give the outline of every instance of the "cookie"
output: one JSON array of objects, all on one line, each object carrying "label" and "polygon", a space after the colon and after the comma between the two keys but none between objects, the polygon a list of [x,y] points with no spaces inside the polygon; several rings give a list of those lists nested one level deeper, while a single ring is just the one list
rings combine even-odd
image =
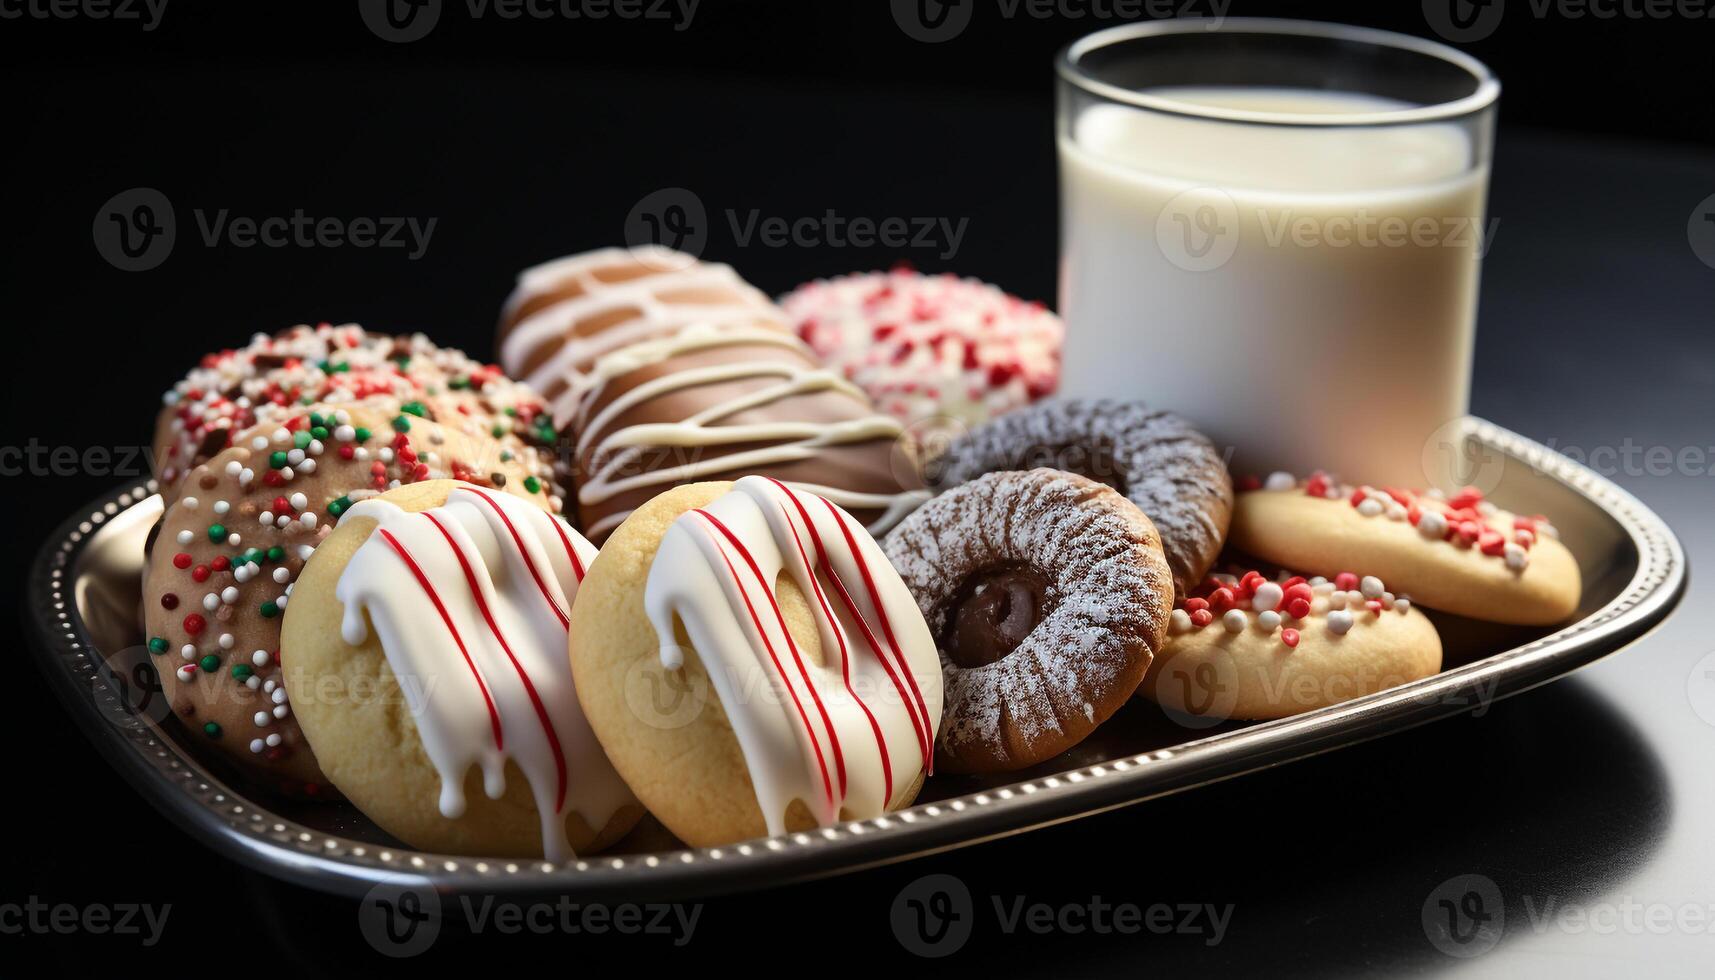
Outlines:
[{"label": "cookie", "polygon": [[498,442],[450,430],[406,412],[386,416],[370,407],[304,408],[272,425],[246,430],[226,449],[188,475],[151,536],[143,582],[145,627],[168,703],[184,721],[250,774],[286,791],[317,792],[325,781],[296,723],[279,676],[281,618],[293,583],[306,560],[352,502],[401,484],[446,477],[503,489],[548,508],[547,491]]},{"label": "cookie", "polygon": [[160,489],[170,500],[184,475],[230,445],[235,434],[258,425],[276,425],[303,414],[307,405],[343,406],[364,405],[390,416],[406,410],[468,435],[496,438],[545,486],[552,482],[554,433],[541,399],[527,388],[506,378],[497,367],[476,362],[458,350],[438,347],[421,334],[395,335],[367,331],[356,324],[337,325],[293,326],[274,335],[256,334],[245,347],[211,353],[165,394],[156,427],[152,456]]},{"label": "cookie", "polygon": [[1234,493],[1224,460],[1210,441],[1177,416],[1134,402],[1098,400],[1062,400],[1035,405],[988,423],[953,441],[944,453],[926,467],[926,476],[934,487],[946,490],[989,472],[1045,467],[1074,472],[1110,485],[1136,504],[1150,519],[1159,534],[1177,588],[1183,595],[1198,584],[1219,555],[1227,534]]},{"label": "cookie", "polygon": [[709,846],[881,815],[911,803],[929,769],[941,706],[941,685],[933,640],[913,599],[877,545],[853,517],[825,499],[765,478],[749,476],[735,483],[700,483],[674,488],[640,507],[612,534],[588,572],[571,616],[572,665],[580,700],[610,759],[650,812],[688,845]]},{"label": "cookie", "polygon": [[1040,469],[990,473],[933,499],[886,538],[886,552],[913,595],[937,642],[944,678],[945,706],[936,754],[938,767],[949,772],[1011,771],[1041,762],[1080,743],[1132,695],[1162,641],[1174,595],[1171,575],[1157,533],[1146,515],[1112,488],[1076,474]]},{"label": "cookie", "polygon": [[1051,395],[1059,385],[1063,325],[1041,302],[1027,302],[981,281],[946,274],[927,276],[905,267],[886,272],[861,273],[805,283],[780,301],[799,335],[829,367],[865,390],[879,408],[909,425],[939,418],[973,426]]},{"label": "cookie", "polygon": [[1325,575],[1353,567],[1381,577],[1427,607],[1486,621],[1518,625],[1553,625],[1575,613],[1583,590],[1578,564],[1546,517],[1514,515],[1487,502],[1480,492],[1470,487],[1448,498],[1435,491],[1420,493],[1401,489],[1345,486],[1320,473],[1302,482],[1285,473],[1276,473],[1259,487],[1238,494],[1230,541],[1238,550],[1279,565]]},{"label": "cookie", "polygon": [[1393,595],[1379,578],[1342,573],[1334,580],[1281,575],[1272,580],[1252,570],[1241,575],[1219,575],[1176,604],[1164,648],[1146,676],[1139,693],[1182,715],[1208,725],[1229,719],[1260,720],[1284,717],[1331,705],[1433,675],[1441,669],[1443,645],[1432,623],[1406,597]]},{"label": "cookie", "polygon": [[599,849],[627,833],[643,812],[611,765],[581,712],[566,651],[569,614],[595,549],[562,520],[514,496],[446,479],[406,485],[354,504],[304,568],[285,618],[286,680],[297,717],[327,776],[342,793],[387,832],[419,849],[441,853],[565,859]]}]

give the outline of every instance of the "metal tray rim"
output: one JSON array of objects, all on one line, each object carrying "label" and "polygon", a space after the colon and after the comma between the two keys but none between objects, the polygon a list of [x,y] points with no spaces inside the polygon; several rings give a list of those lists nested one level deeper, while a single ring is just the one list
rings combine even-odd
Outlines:
[{"label": "metal tray rim", "polygon": [[98,672],[100,658],[65,588],[67,574],[87,541],[108,519],[153,494],[153,482],[112,492],[61,525],[38,553],[26,598],[25,618],[34,626],[38,665],[105,757],[151,802],[228,856],[279,877],[319,890],[351,894],[403,880],[428,884],[440,891],[512,894],[656,895],[682,897],[761,887],[900,860],[1058,823],[1336,748],[1468,709],[1543,683],[1626,646],[1659,624],[1677,604],[1687,584],[1686,555],[1671,529],[1636,498],[1597,473],[1531,440],[1474,417],[1464,423],[1467,436],[1558,481],[1595,503],[1630,535],[1639,563],[1628,585],[1606,606],[1548,636],[1429,678],[1345,703],[1067,772],[913,807],[882,817],[721,847],[551,862],[450,856],[378,846],[319,832],[272,813],[224,784],[149,724],[129,714]]}]

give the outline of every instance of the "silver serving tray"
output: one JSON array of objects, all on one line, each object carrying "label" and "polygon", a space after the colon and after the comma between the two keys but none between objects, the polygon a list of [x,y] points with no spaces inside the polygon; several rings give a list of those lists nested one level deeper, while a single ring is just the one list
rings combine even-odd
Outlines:
[{"label": "silver serving tray", "polygon": [[41,667],[98,749],[144,796],[197,838],[251,867],[311,888],[353,894],[398,881],[424,882],[443,894],[492,893],[521,898],[566,894],[584,900],[661,900],[762,887],[925,855],[1105,811],[1351,744],[1483,705],[1554,679],[1630,644],[1662,621],[1680,600],[1688,576],[1683,551],[1670,529],[1639,501],[1594,472],[1533,442],[1480,420],[1466,420],[1453,447],[1491,498],[1511,510],[1552,514],[1566,544],[1580,557],[1585,585],[1578,620],[1552,632],[1487,625],[1438,615],[1449,669],[1431,678],[1342,704],[1274,722],[1187,728],[1147,701],[1135,700],[1078,748],[1035,769],[997,778],[935,777],[913,807],[885,817],[711,849],[686,849],[650,820],[611,853],[560,864],[417,852],[389,838],[348,804],[290,802],[248,786],[131,680],[141,636],[137,621],[144,540],[162,509],[151,485],[128,486],[95,502],[58,529],[37,557],[27,599]]}]

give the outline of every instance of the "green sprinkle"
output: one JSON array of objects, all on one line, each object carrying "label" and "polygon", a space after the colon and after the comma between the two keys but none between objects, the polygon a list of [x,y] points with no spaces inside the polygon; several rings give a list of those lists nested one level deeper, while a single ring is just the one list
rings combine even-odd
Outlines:
[{"label": "green sprinkle", "polygon": [[255,564],[259,564],[264,554],[260,549],[252,548],[243,553],[238,560],[238,564],[242,565]]},{"label": "green sprinkle", "polygon": [[327,420],[319,413],[310,413],[309,418],[309,422],[312,428],[317,428],[325,426]]},{"label": "green sprinkle", "polygon": [[265,601],[260,606],[260,613],[265,618],[273,618],[279,614],[279,606],[273,601]]},{"label": "green sprinkle", "polygon": [[352,504],[348,496],[342,496],[329,503],[327,509],[329,514],[334,517],[339,517]]},{"label": "green sprinkle", "polygon": [[220,664],[220,658],[214,654],[208,654],[200,659],[199,665],[204,672],[211,673],[219,669]]},{"label": "green sprinkle", "polygon": [[453,390],[464,390],[470,386],[470,380],[467,378],[459,378],[455,377],[448,381],[448,387]]},{"label": "green sprinkle", "polygon": [[510,462],[513,458],[513,454],[508,450],[502,450],[499,457],[501,462]]},{"label": "green sprinkle", "polygon": [[225,541],[228,535],[227,528],[222,524],[216,523],[210,525],[207,532],[210,541],[214,543],[219,543]]},{"label": "green sprinkle", "polygon": [[365,442],[371,438],[372,434],[371,430],[365,427],[357,427],[355,430],[355,441],[359,443]]},{"label": "green sprinkle", "polygon": [[267,550],[266,555],[267,559],[272,562],[279,562],[285,559],[285,549],[281,546],[272,546]]},{"label": "green sprinkle", "polygon": [[148,649],[155,654],[162,654],[168,651],[168,644],[165,638],[158,637],[151,637],[148,641]]},{"label": "green sprinkle", "polygon": [[502,438],[506,433],[506,427],[496,422],[491,428],[491,436],[495,438]]},{"label": "green sprinkle", "polygon": [[217,723],[212,721],[207,723],[203,726],[203,731],[205,735],[211,738],[215,738],[220,736],[222,732],[221,726]]},{"label": "green sprinkle", "polygon": [[406,433],[410,431],[411,425],[408,415],[401,414],[392,420],[392,428],[399,433]]},{"label": "green sprinkle", "polygon": [[426,417],[426,409],[421,402],[415,401],[410,401],[401,406],[402,412],[420,417]]},{"label": "green sprinkle", "polygon": [[295,448],[300,449],[307,449],[313,438],[310,432],[301,430],[294,434],[293,440]]},{"label": "green sprinkle", "polygon": [[528,493],[535,494],[540,490],[541,485],[539,480],[534,476],[527,476],[523,482],[524,486]]},{"label": "green sprinkle", "polygon": [[247,664],[240,663],[232,665],[231,672],[231,676],[235,679],[241,681],[247,680],[254,672],[253,668]]},{"label": "green sprinkle", "polygon": [[313,395],[306,394],[300,398],[300,404],[306,406],[314,404],[317,401]]},{"label": "green sprinkle", "polygon": [[310,434],[313,439],[323,441],[327,440],[330,434],[328,428],[324,425],[317,424],[312,427]]},{"label": "green sprinkle", "polygon": [[284,451],[273,451],[270,456],[270,465],[272,469],[278,470],[286,467],[288,462],[288,454]]}]

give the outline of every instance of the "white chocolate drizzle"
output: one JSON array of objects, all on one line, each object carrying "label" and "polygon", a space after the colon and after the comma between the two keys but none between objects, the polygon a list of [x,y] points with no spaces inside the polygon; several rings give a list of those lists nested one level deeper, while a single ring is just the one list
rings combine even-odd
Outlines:
[{"label": "white chocolate drizzle", "polygon": [[634,797],[613,768],[583,714],[576,695],[567,652],[569,614],[578,584],[597,550],[561,520],[509,495],[459,486],[441,506],[414,514],[377,498],[354,504],[341,521],[364,515],[378,524],[352,557],[335,588],[343,607],[342,638],[352,646],[365,642],[371,622],[403,691],[427,754],[441,778],[439,809],[450,820],[465,813],[464,781],[472,764],[481,768],[486,795],[497,799],[504,793],[506,762],[516,763],[530,785],[541,820],[544,852],[551,861],[573,856],[565,831],[565,814],[575,811],[597,832]]},{"label": "white chocolate drizzle", "polygon": [[[693,324],[720,327],[772,326],[784,332],[788,328],[786,316],[766,295],[743,281],[728,265],[699,263],[694,257],[664,249],[628,249],[609,248],[564,258],[523,271],[503,311],[503,323],[531,299],[576,282],[580,295],[553,303],[520,320],[501,342],[501,362],[509,373],[551,397],[550,405],[557,428],[564,428],[588,383],[588,372],[604,356],[632,344],[669,336]],[[729,293],[734,299],[723,303],[692,302],[682,298],[699,292]],[[562,341],[561,347],[531,370],[524,369],[544,344]],[[604,272],[617,269],[644,270],[642,275],[615,282],[604,278]],[[581,334],[579,326],[593,322],[603,325]]]},{"label": "white chocolate drizzle", "polygon": [[[580,504],[592,507],[620,494],[645,487],[667,485],[809,459],[828,447],[902,437],[904,425],[892,416],[873,412],[850,419],[821,423],[784,421],[742,425],[719,425],[721,419],[794,396],[821,391],[838,391],[867,407],[868,399],[859,389],[830,371],[814,367],[814,355],[796,337],[766,329],[718,329],[697,325],[665,339],[636,344],[601,359],[588,376],[585,399],[573,421],[579,434],[575,452],[591,461],[577,492]],[[802,365],[776,360],[745,361],[674,371],[629,389],[590,418],[585,415],[608,383],[654,362],[721,346],[762,346],[788,350],[802,357]],[[680,421],[630,425],[603,434],[613,420],[636,406],[678,390],[717,383],[758,378],[776,379],[773,383],[708,407]],[[883,516],[870,526],[871,533],[882,534],[928,497],[927,491],[902,491],[894,494],[860,493],[831,487],[799,485],[843,507],[858,509],[883,509]],[[652,448],[696,449],[738,444],[763,444],[740,452],[704,457],[699,453],[676,465],[639,466],[639,460]],[[629,512],[618,512],[590,524],[589,534],[599,537],[624,520]]]},{"label": "white chocolate drizzle", "polygon": [[[939,659],[926,623],[914,600],[874,540],[835,504],[768,478],[751,476],[707,506],[684,513],[667,530],[648,574],[643,605],[658,635],[662,667],[680,670],[685,660],[674,625],[681,624],[733,726],[769,833],[784,833],[786,812],[795,799],[804,803],[821,826],[884,814],[931,764],[942,699]],[[790,635],[774,587],[783,573],[801,590],[815,619],[824,663],[816,664]]]}]

